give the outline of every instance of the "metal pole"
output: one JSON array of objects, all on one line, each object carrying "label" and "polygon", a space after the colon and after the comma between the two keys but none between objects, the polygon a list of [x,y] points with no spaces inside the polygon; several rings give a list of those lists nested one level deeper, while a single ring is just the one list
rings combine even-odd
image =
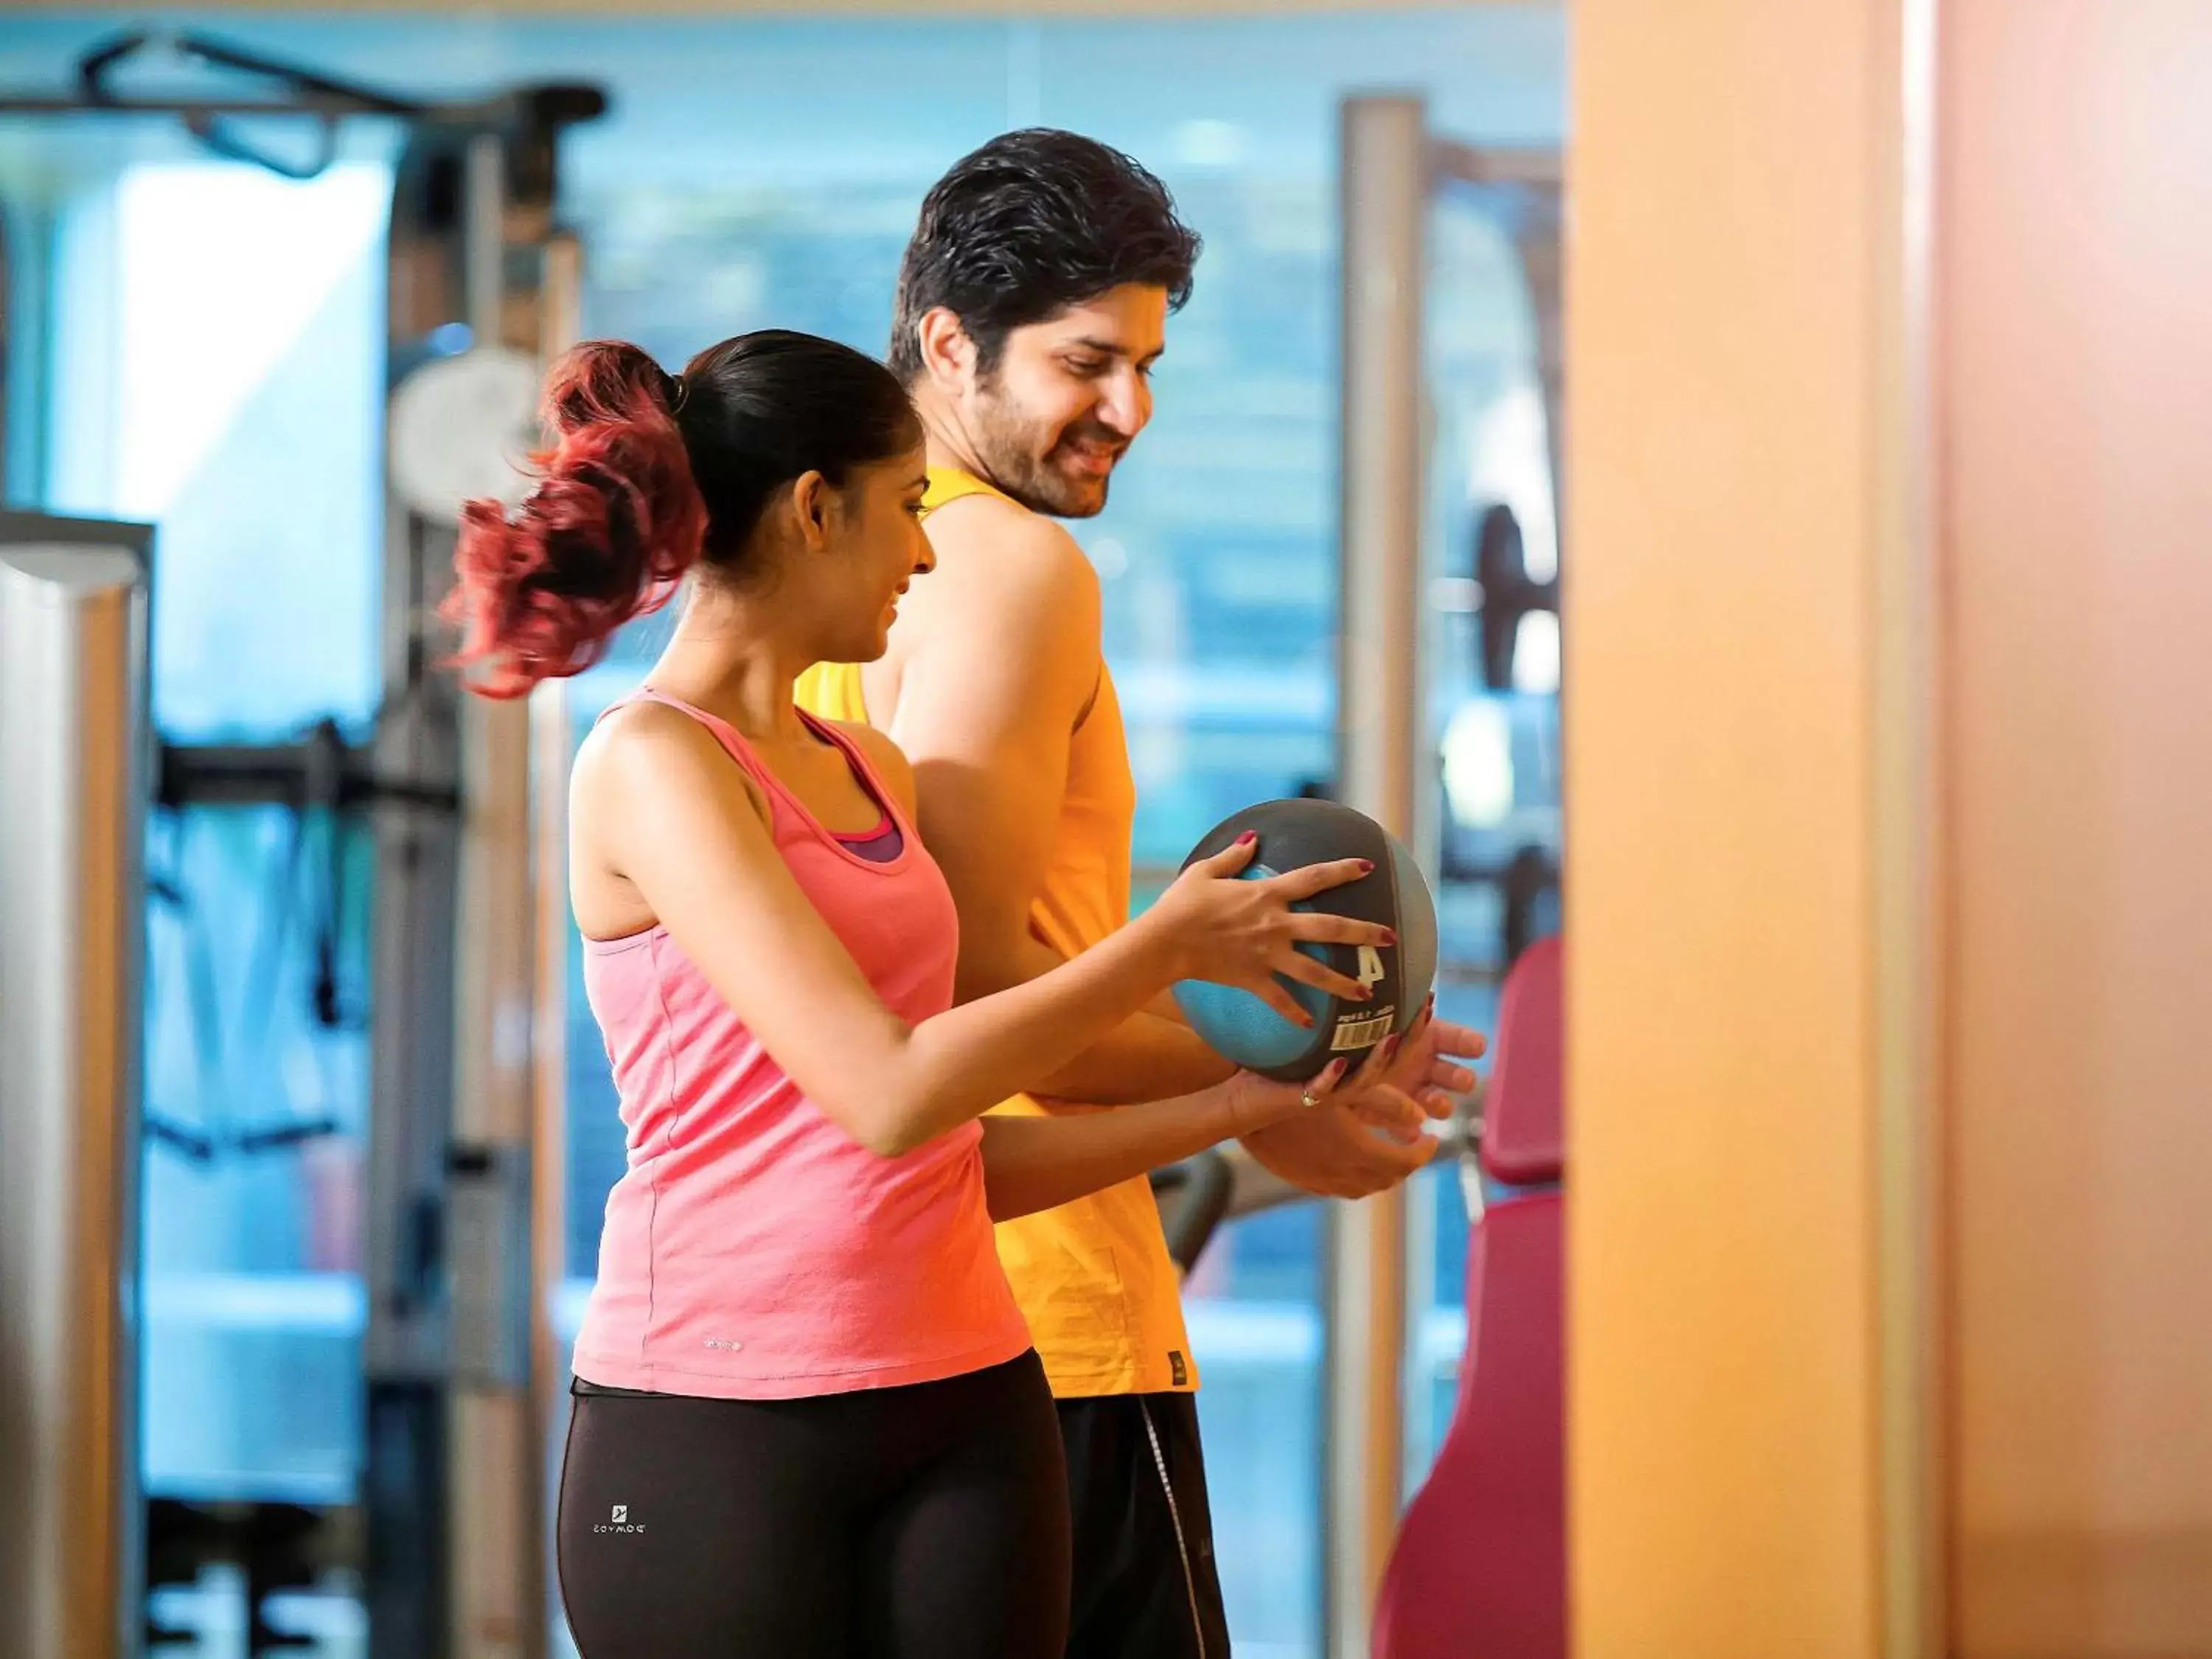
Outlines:
[{"label": "metal pole", "polygon": [[[548,1635],[546,1410],[538,1382],[550,1345],[538,1303],[544,1264],[531,1228],[547,1192],[532,1155],[542,1129],[534,1031],[540,969],[532,791],[532,716],[528,702],[490,702],[466,695],[442,662],[453,642],[436,611],[451,586],[457,531],[451,506],[409,495],[394,477],[387,493],[386,707],[378,733],[380,775],[419,787],[450,787],[461,805],[458,823],[387,816],[380,826],[374,1052],[378,1064],[370,1214],[379,1231],[373,1273],[368,1587],[372,1659],[537,1659]],[[427,371],[446,324],[466,323],[471,355],[524,366],[574,331],[577,249],[552,226],[561,131],[600,108],[550,93],[519,98],[503,131],[418,129],[395,182],[391,282],[393,365],[399,376]]]},{"label": "metal pole", "polygon": [[557,1508],[560,1444],[565,1435],[568,1404],[564,1386],[571,1361],[557,1323],[559,1297],[568,1267],[567,1196],[568,1121],[567,1085],[568,940],[567,788],[573,747],[569,685],[557,679],[538,688],[530,702],[537,963],[532,1029],[535,1072],[530,1146],[532,1276],[530,1289],[531,1388],[534,1408],[530,1466],[538,1484],[540,1602],[544,1623],[550,1632],[564,1615],[551,1587],[556,1583],[556,1542],[550,1522]]},{"label": "metal pole", "polygon": [[[572,755],[573,709],[568,680],[555,678],[538,686],[530,699],[529,763],[535,915],[536,971],[532,1021],[535,1073],[530,1136],[532,1279],[529,1291],[533,1469],[538,1474],[541,1603],[549,1631],[563,1615],[550,1587],[556,1582],[556,1547],[550,1520],[557,1507],[557,1445],[565,1431],[569,1357],[556,1323],[559,1295],[567,1271],[568,902],[567,799]],[[542,281],[541,349],[548,363],[581,338],[583,250],[578,236],[558,230],[547,241]]]},{"label": "metal pole", "polygon": [[[454,1374],[451,1402],[449,1547],[453,1599],[453,1651],[458,1659],[535,1659],[546,1637],[541,1425],[532,1385],[531,1139],[534,1115],[532,1023],[536,975],[529,704],[520,700],[498,702],[463,696],[458,712],[463,808],[453,935],[456,989],[453,1144],[448,1164],[449,1285]],[[498,135],[477,134],[467,144],[460,264],[474,349],[505,347],[508,240],[507,145]]]},{"label": "metal pole", "polygon": [[0,1553],[0,1651],[15,1659],[117,1659],[139,1651],[143,1618],[137,1424],[139,1119],[147,606],[144,559],[123,547],[74,544],[58,539],[0,546],[0,1487],[13,1520]]},{"label": "metal pole", "polygon": [[1439,137],[1430,144],[1430,164],[1439,184],[1462,184],[1495,192],[1502,187],[1518,198],[1512,232],[1522,272],[1534,330],[1539,382],[1546,416],[1547,454],[1554,499],[1554,524],[1559,546],[1565,542],[1564,328],[1563,253],[1565,162],[1556,149],[1480,147]]},{"label": "metal pole", "polygon": [[471,135],[464,151],[463,244],[460,252],[465,318],[474,345],[494,348],[502,343],[506,287],[507,144],[496,131]]},{"label": "metal pole", "polygon": [[[1424,103],[1417,96],[1349,98],[1340,108],[1340,211],[1342,222],[1340,798],[1414,845],[1419,741],[1419,586],[1422,491],[1421,348],[1429,161]],[[1365,1659],[1375,1597],[1395,1532],[1401,1498],[1405,1328],[1405,1199],[1401,1188],[1357,1204],[1332,1206],[1326,1311],[1324,1613],[1328,1653],[1334,1659]]]},{"label": "metal pole", "polygon": [[[453,953],[458,833],[452,814],[387,798],[374,808],[376,908],[372,922],[371,1106],[364,1200],[368,1315],[363,1349],[368,1416],[362,1493],[368,1659],[450,1659],[451,1591],[446,1523],[453,1506],[447,1492],[447,1188],[456,995]],[[452,571],[452,535],[419,519],[389,486],[384,511],[386,551],[380,605],[385,705],[374,736],[374,769],[380,777],[459,798],[458,688],[436,665],[448,646],[434,619]],[[392,220],[388,291],[392,367],[401,371],[432,331],[462,316],[464,282],[452,246],[450,188],[459,165],[452,133],[417,129],[397,171]]]},{"label": "metal pole", "polygon": [[1430,161],[1436,178],[1441,182],[1455,181],[1480,186],[1517,185],[1547,190],[1556,195],[1564,184],[1565,168],[1561,152],[1555,147],[1474,146],[1447,138],[1437,138],[1430,145]]},{"label": "metal pole", "polygon": [[1532,191],[1515,235],[1534,325],[1539,381],[1546,420],[1546,441],[1554,507],[1555,541],[1563,567],[1567,538],[1567,495],[1564,470],[1565,447],[1565,319],[1564,315],[1563,211],[1559,191],[1553,187]]}]

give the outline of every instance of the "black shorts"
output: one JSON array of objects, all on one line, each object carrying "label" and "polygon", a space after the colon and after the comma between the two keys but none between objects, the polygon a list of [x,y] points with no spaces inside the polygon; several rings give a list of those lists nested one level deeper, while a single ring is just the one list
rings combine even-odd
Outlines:
[{"label": "black shorts", "polygon": [[1066,1626],[1069,1547],[1062,1455],[1041,1364],[1033,1352],[1005,1364],[939,1382],[791,1401],[733,1401],[575,1389],[557,1521],[559,1574],[566,1610],[581,1659],[1060,1659]]},{"label": "black shorts", "polygon": [[1230,1643],[1215,1559],[1194,1395],[1166,1393],[1061,1400],[1057,1406],[1067,1467],[1073,1543],[1073,1577],[1067,1659],[1228,1659]]}]

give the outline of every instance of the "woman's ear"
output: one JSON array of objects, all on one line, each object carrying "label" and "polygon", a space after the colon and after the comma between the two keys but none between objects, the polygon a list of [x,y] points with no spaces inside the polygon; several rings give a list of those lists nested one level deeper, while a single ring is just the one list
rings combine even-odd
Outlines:
[{"label": "woman's ear", "polygon": [[818,550],[828,544],[834,532],[830,517],[836,509],[836,493],[819,471],[808,471],[791,483],[788,498],[798,532],[810,550]]}]

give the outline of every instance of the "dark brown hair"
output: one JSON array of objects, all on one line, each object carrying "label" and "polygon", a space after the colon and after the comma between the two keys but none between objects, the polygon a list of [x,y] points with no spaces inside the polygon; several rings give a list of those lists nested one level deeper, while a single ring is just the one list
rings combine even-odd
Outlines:
[{"label": "dark brown hair", "polygon": [[987,375],[995,368],[1012,330],[1045,320],[1127,283],[1164,289],[1171,309],[1180,309],[1191,293],[1200,238],[1178,218],[1171,195],[1159,179],[1127,155],[1072,131],[1038,128],[1005,133],[962,159],[930,190],[901,263],[889,360],[892,373],[911,386],[922,369],[916,328],[923,316],[940,305],[953,312],[976,347],[978,367]]},{"label": "dark brown hair", "polygon": [[750,537],[775,491],[811,471],[842,488],[856,468],[893,458],[920,443],[920,425],[903,389],[880,363],[841,343],[793,331],[763,331],[726,340],[695,357],[680,377],[670,376],[641,349],[622,342],[590,342],[568,351],[549,373],[543,408],[555,445],[534,458],[541,481],[512,514],[495,501],[473,501],[465,508],[456,558],[458,583],[446,611],[465,630],[457,663],[484,669],[471,688],[495,698],[521,695],[541,679],[577,673],[599,660],[623,625],[665,605],[695,566],[742,581]]}]

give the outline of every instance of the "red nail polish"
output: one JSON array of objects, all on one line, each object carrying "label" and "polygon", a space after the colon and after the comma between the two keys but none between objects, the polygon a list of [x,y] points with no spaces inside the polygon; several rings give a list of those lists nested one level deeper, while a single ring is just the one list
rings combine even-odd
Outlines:
[{"label": "red nail polish", "polygon": [[1371,873],[1376,866],[1372,860],[1362,859],[1358,862],[1358,867],[1363,874]]},{"label": "red nail polish", "polygon": [[1398,936],[1394,930],[1386,930],[1384,933],[1383,943],[1386,946],[1395,946],[1398,942]]},{"label": "red nail polish", "polygon": [[1256,832],[1248,830],[1238,836],[1236,845],[1243,846],[1251,844],[1258,839]]}]

